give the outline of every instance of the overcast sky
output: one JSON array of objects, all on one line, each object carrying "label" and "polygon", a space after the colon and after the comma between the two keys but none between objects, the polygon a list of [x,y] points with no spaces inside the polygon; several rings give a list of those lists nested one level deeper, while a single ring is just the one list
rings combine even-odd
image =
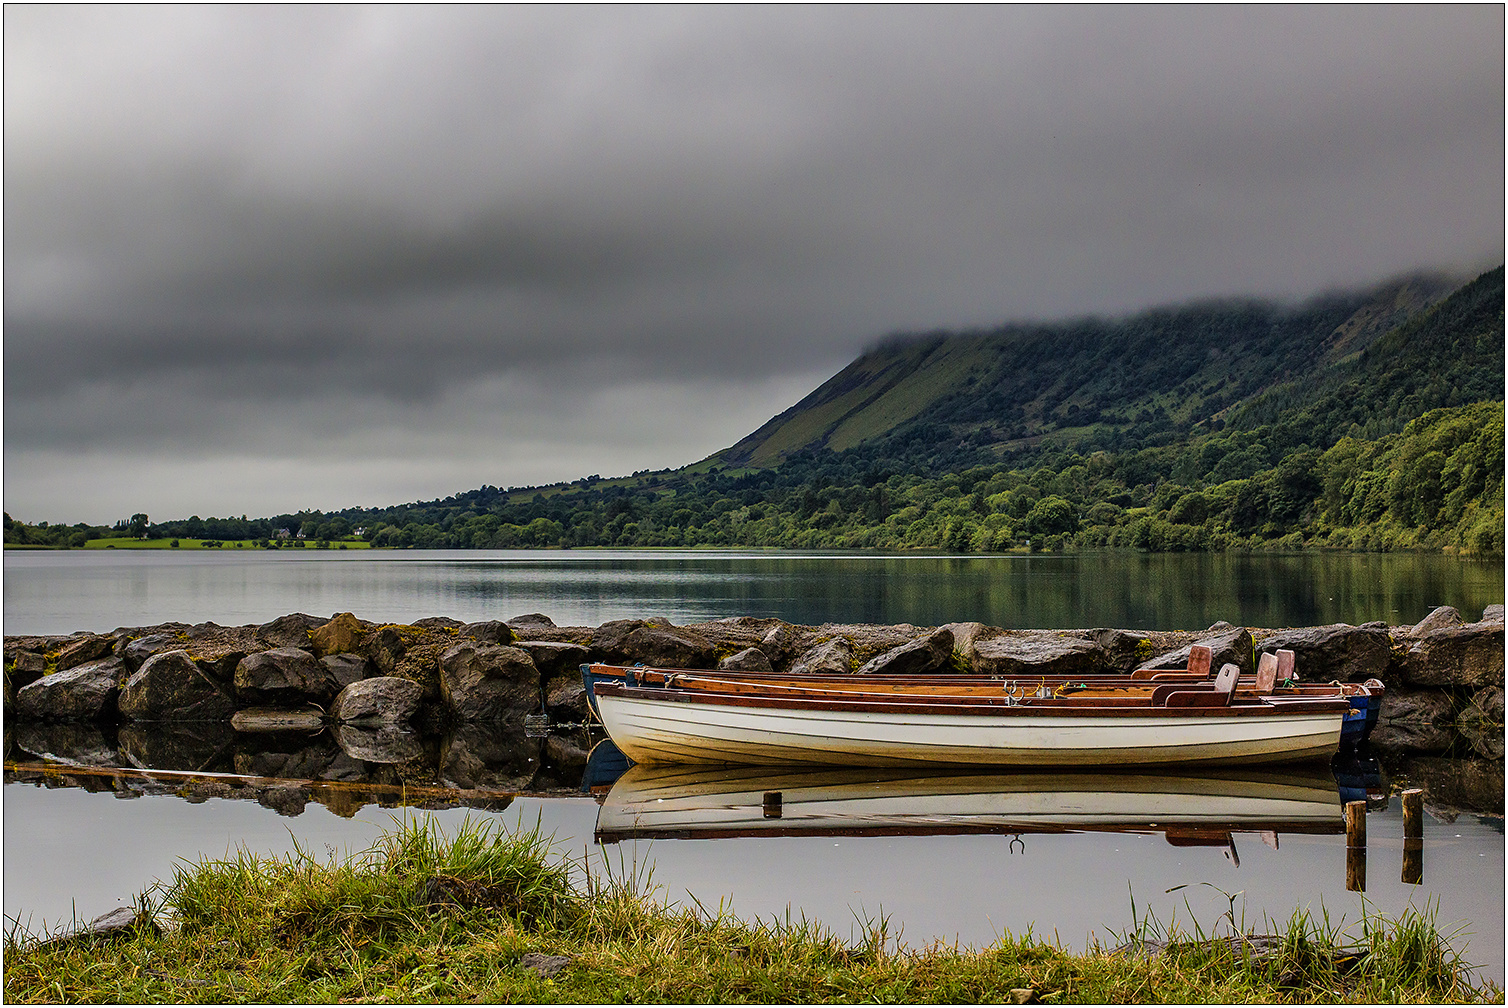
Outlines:
[{"label": "overcast sky", "polygon": [[1472,270],[1502,262],[1504,238],[1504,12],[1502,7],[1179,7],[40,7],[4,7],[4,506],[21,520],[107,523],[146,510],[154,519],[396,504],[488,485],[516,486],[686,464],[740,439],[888,333],[1135,310],[1201,296],[1249,294],[1294,299],[1423,267]]}]

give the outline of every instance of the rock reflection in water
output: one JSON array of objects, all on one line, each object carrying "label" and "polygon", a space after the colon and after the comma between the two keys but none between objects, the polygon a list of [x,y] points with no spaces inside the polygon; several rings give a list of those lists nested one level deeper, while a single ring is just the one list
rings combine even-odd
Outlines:
[{"label": "rock reflection in water", "polygon": [[309,734],[236,732],[225,724],[124,725],[25,723],[5,732],[6,782],[25,781],[48,787],[74,787],[131,798],[147,795],[173,795],[195,803],[212,797],[253,800],[284,815],[299,815],[311,800],[348,819],[365,807],[475,808],[494,812],[507,807],[515,793],[539,795],[576,793],[592,740],[582,731],[531,738],[515,727],[492,732],[469,726],[441,736],[427,736],[397,727],[365,728],[342,726]]}]

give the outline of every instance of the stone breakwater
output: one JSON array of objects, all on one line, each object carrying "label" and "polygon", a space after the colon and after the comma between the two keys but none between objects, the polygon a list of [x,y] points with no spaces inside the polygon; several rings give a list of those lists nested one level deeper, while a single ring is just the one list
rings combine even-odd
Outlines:
[{"label": "stone breakwater", "polygon": [[1183,665],[1193,644],[1211,646],[1216,664],[1231,662],[1250,672],[1259,654],[1284,648],[1296,651],[1299,676],[1306,682],[1381,680],[1389,687],[1373,742],[1377,749],[1415,754],[1448,753],[1501,761],[1504,751],[1504,609],[1495,604],[1469,624],[1451,607],[1439,608],[1411,627],[1378,623],[1285,629],[1252,629],[1219,623],[1201,632],[1155,632],[1116,629],[1010,630],[963,622],[932,628],[907,625],[793,625],[775,619],[735,618],[678,626],[659,618],[613,621],[597,627],[561,627],[539,614],[473,624],[438,616],[407,624],[376,624],[344,612],[328,618],[293,613],[259,626],[173,623],[63,636],[6,636],[4,643],[4,703],[10,723],[96,723],[148,729],[216,723],[247,733],[306,732],[329,726],[362,730],[370,736],[444,733],[469,726],[522,730],[527,716],[543,712],[556,724],[584,723],[589,714],[577,667],[585,662],[855,675],[953,670],[1028,680],[1039,674],[1089,674]]}]

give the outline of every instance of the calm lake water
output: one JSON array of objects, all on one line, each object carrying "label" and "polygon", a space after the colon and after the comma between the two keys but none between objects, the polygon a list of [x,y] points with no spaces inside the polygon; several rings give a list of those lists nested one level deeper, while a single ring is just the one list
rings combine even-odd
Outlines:
[{"label": "calm lake water", "polygon": [[[1435,903],[1442,925],[1466,927],[1469,957],[1500,983],[1504,977],[1503,817],[1439,808],[1427,816],[1424,883],[1403,885],[1399,778],[1373,777],[1366,899],[1345,889],[1345,839],[1330,812],[1292,829],[1291,781],[1258,779],[1239,798],[1256,818],[1232,834],[1201,829],[1199,816],[1170,828],[1175,809],[1207,807],[1229,829],[1229,783],[1196,777],[1148,784],[1146,807],[1114,830],[1084,817],[1112,792],[1047,779],[912,785],[900,798],[862,781],[873,801],[841,806],[837,819],[801,818],[794,802],[785,831],[710,839],[692,828],[599,845],[596,839],[623,792],[567,795],[559,773],[555,797],[519,796],[500,811],[442,807],[430,813],[452,826],[467,815],[544,828],[563,855],[617,871],[649,869],[668,899],[730,904],[742,917],[817,919],[843,935],[882,913],[912,946],[937,938],[982,946],[1006,930],[1057,936],[1071,948],[1132,926],[1131,906],[1209,927],[1231,904],[1253,925],[1305,908],[1347,920]],[[1454,605],[1470,618],[1503,599],[1503,566],[1437,557],[1132,555],[969,557],[740,552],[623,553],[619,552],[131,553],[5,552],[5,634],[95,631],[176,620],[258,624],[292,611],[402,621],[439,614],[473,621],[542,611],[560,625],[595,625],[611,619],[663,615],[677,624],[735,615],[774,616],[796,623],[873,622],[931,625],[971,619],[1006,627],[1201,628],[1221,619],[1250,626],[1416,621],[1439,604]],[[356,812],[320,797],[294,807],[236,797],[181,798],[170,775],[147,787],[136,777],[83,768],[76,779],[21,771],[8,763],[4,796],[4,913],[32,930],[106,912],[172,871],[174,864],[236,850],[350,852],[365,848],[396,814],[358,800]],[[40,757],[153,768],[150,741],[112,739],[91,746],[8,741],[6,758],[34,765]],[[334,787],[383,777],[380,765],[359,766],[328,741],[323,762],[293,754],[286,763]],[[1335,780],[1324,766],[1306,769],[1299,785],[1305,808],[1340,809]],[[245,773],[256,761],[221,750],[216,760],[183,765]],[[749,810],[729,797],[687,814],[724,820]],[[549,762],[552,742],[540,740],[518,765]],[[1024,791],[1038,800],[1030,816],[1003,801]],[[1263,811],[1284,820],[1285,828],[1264,831]],[[954,796],[939,806],[920,799],[939,790]]]},{"label": "calm lake water", "polygon": [[1221,619],[1244,626],[1275,627],[1384,621],[1412,625],[1438,605],[1453,605],[1470,619],[1504,598],[1503,564],[1410,554],[1316,555],[1134,554],[958,556],[772,552],[470,551],[247,551],[5,551],[4,612],[6,634],[93,631],[166,622],[262,623],[295,610],[323,616],[347,610],[366,620],[406,621],[440,614],[471,622],[541,611],[562,627],[660,615],[678,624],[732,616],[778,617],[792,623],[861,622],[933,625],[970,620],[1008,628],[1116,627],[1142,629],[1202,629]]}]

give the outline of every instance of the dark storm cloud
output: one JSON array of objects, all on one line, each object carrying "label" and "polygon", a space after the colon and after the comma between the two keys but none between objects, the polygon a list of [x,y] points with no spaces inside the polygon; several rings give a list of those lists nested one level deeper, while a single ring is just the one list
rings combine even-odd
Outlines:
[{"label": "dark storm cloud", "polygon": [[[387,501],[432,472],[429,494],[679,463],[735,440],[886,332],[1136,308],[1201,295],[1299,296],[1419,267],[1470,268],[1501,258],[1503,241],[1503,13],[1500,7],[729,8],[457,7],[46,8],[6,7],[5,332],[7,507],[101,519],[55,475],[87,451],[96,465],[129,450],[138,472],[172,473],[174,459],[237,458],[238,473],[305,463],[309,498],[343,506],[351,482],[319,484],[323,443],[411,469]],[[657,404],[628,420],[601,405],[628,390]],[[484,430],[513,441],[513,450],[477,447]],[[253,510],[243,496],[218,510]]]}]

